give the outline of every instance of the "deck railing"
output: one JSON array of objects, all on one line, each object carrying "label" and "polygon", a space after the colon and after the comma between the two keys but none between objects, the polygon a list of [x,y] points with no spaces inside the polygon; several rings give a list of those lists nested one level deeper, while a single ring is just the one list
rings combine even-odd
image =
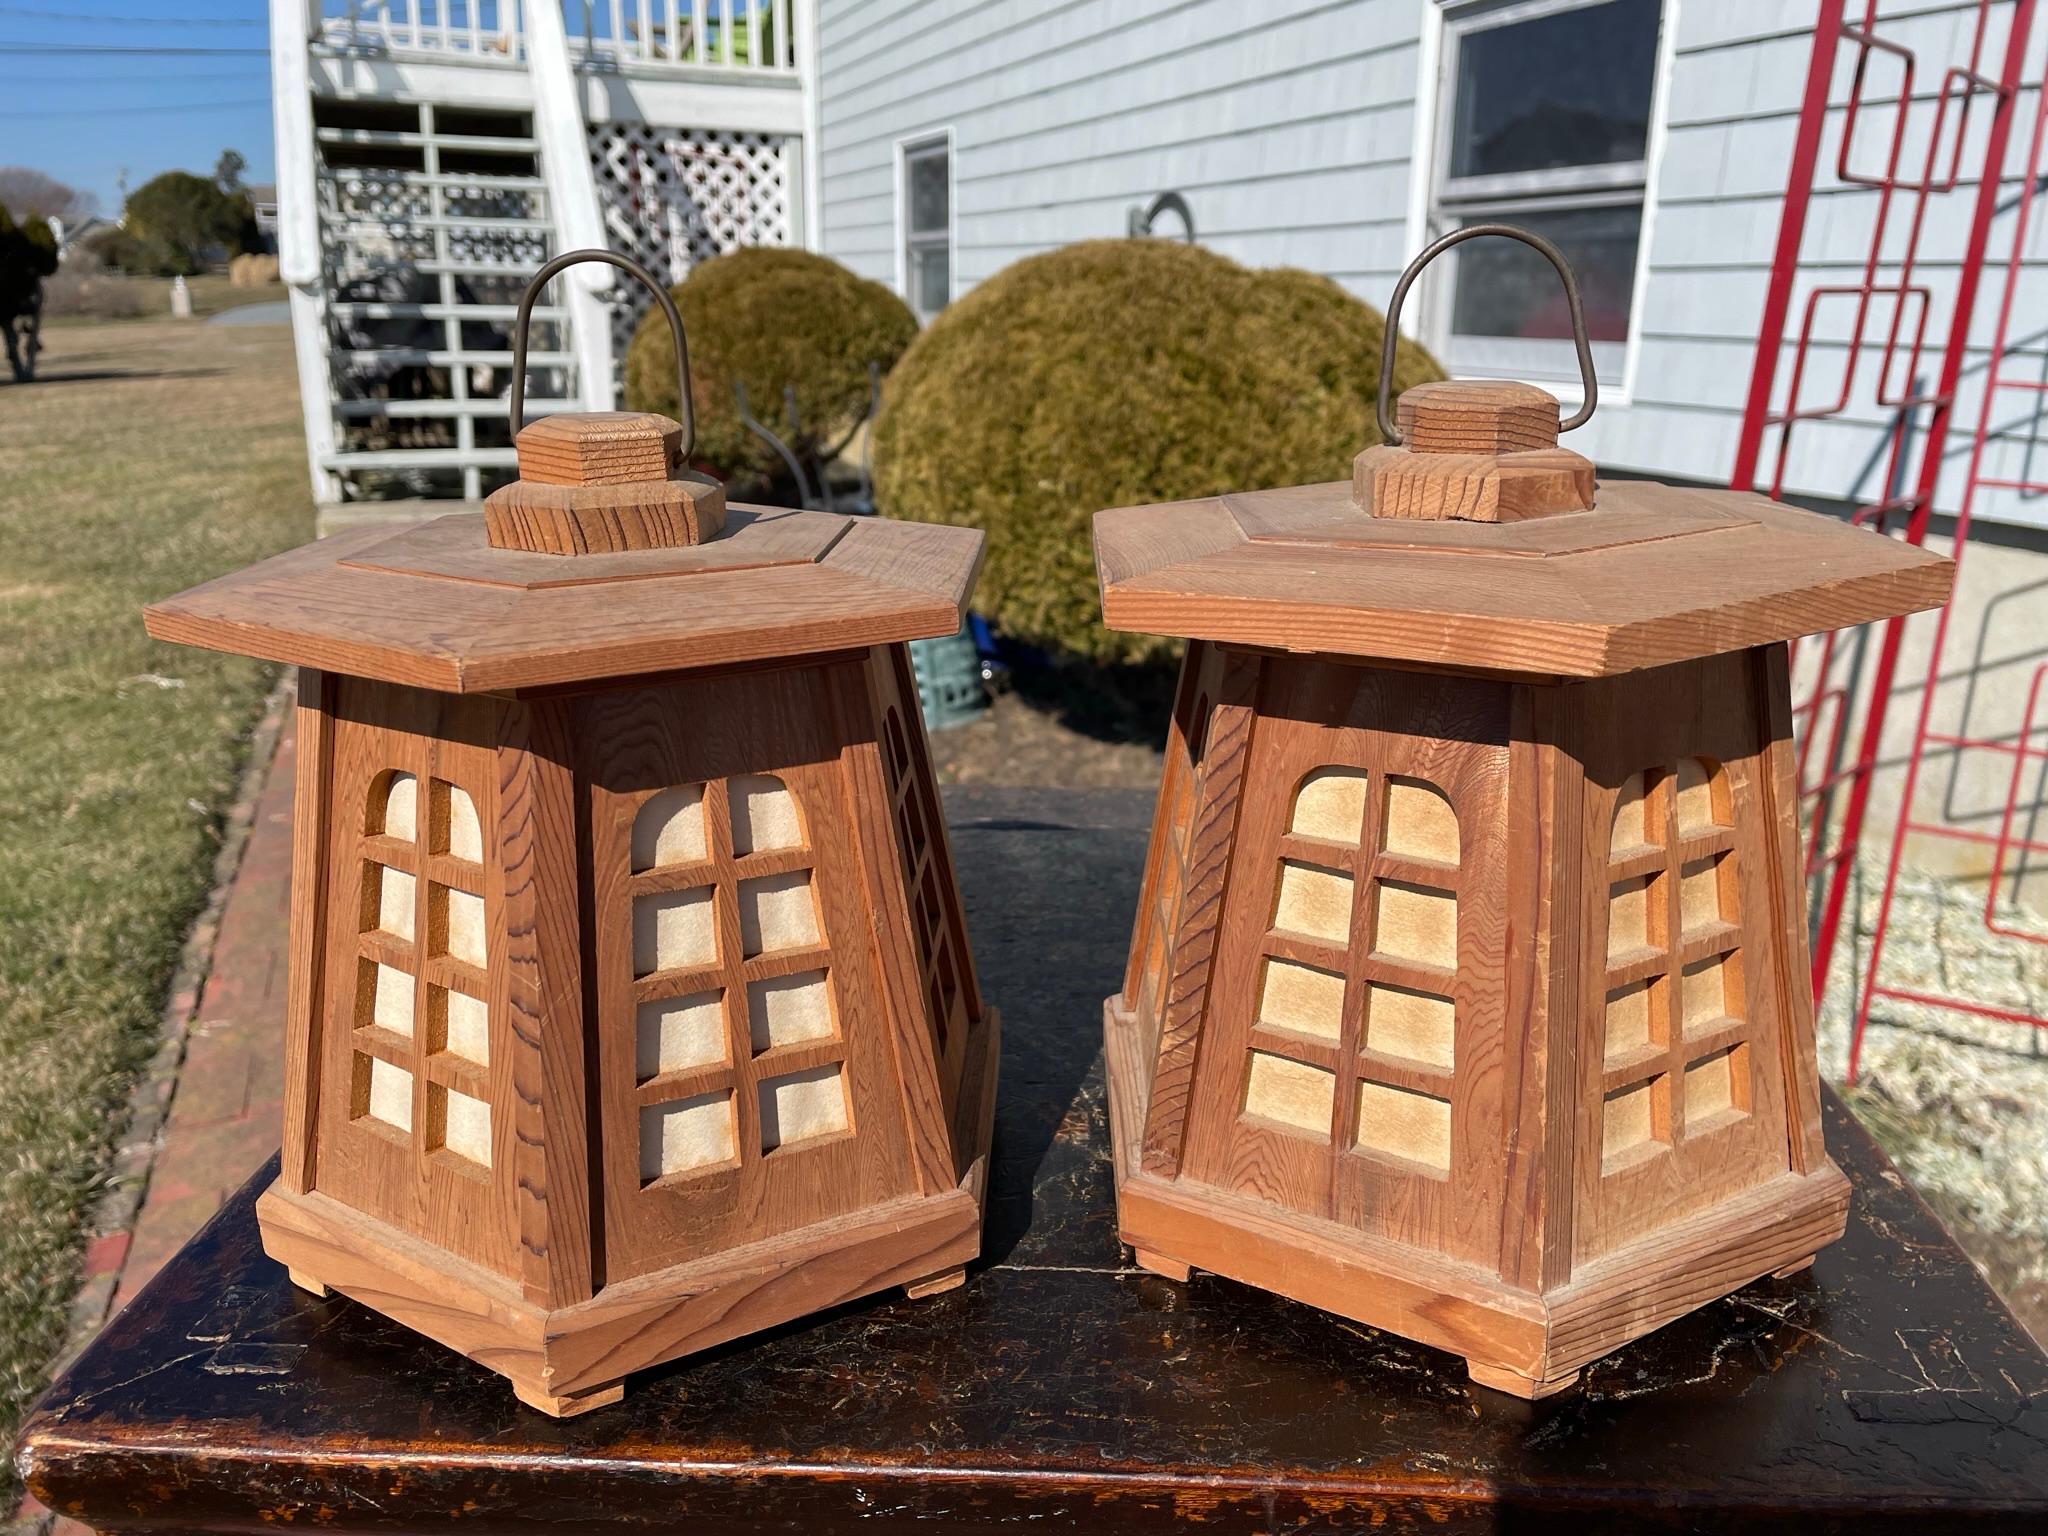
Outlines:
[{"label": "deck railing", "polygon": [[[796,75],[796,58],[792,22],[793,0],[563,0],[562,10],[572,60],[577,66],[668,72],[711,70],[759,78]],[[315,38],[326,47],[383,53],[457,57],[480,63],[518,63],[525,54],[524,5],[549,0],[312,0],[317,18]]]},{"label": "deck railing", "polygon": [[323,45],[361,51],[458,56],[479,62],[518,62],[523,54],[522,0],[317,0],[319,19],[314,39]]},{"label": "deck railing", "polygon": [[790,0],[581,0],[564,6],[572,48],[580,48],[585,56],[627,66],[710,68],[750,72],[795,72]]}]

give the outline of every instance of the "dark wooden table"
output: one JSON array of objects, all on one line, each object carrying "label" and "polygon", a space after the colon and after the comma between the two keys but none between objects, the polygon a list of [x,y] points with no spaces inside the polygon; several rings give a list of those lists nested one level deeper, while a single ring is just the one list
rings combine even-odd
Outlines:
[{"label": "dark wooden table", "polygon": [[459,1520],[480,1531],[620,1527],[713,1532],[1048,1529],[1350,1530],[1377,1524],[1450,1530],[1950,1531],[2048,1529],[2048,1363],[1868,1138],[1831,1102],[1828,1143],[1857,1188],[1848,1233],[1806,1276],[1755,1285],[1591,1367],[1583,1388],[1533,1406],[1470,1386],[1461,1361],[1208,1276],[1181,1287],[1133,1269],[1116,1242],[1099,1046],[1100,1001],[1118,979],[1149,807],[1137,794],[962,791],[948,798],[986,989],[1005,1011],[1002,1093],[985,1263],[962,1290],[921,1302],[880,1298],[633,1379],[623,1405],[562,1423],[519,1408],[501,1380],[341,1299],[311,1300],[260,1254],[251,1205],[267,1174],[245,1189],[53,1388],[25,1432],[23,1459],[39,1497],[106,1530],[433,1530]]}]

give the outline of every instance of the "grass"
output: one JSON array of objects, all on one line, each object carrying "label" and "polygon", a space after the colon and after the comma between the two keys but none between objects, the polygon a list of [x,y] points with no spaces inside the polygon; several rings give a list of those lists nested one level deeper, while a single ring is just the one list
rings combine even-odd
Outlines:
[{"label": "grass", "polygon": [[[255,663],[150,642],[138,616],[143,603],[307,539],[313,531],[289,330],[132,321],[51,327],[38,383],[0,386],[0,806],[0,1065],[8,1087],[0,1096],[0,1447],[5,1445],[61,1341],[86,1218],[101,1187],[133,1075],[152,1050],[159,1014],[185,929],[201,901],[224,810],[271,674]],[[0,1517],[18,1494],[10,1464],[0,1463]]]}]

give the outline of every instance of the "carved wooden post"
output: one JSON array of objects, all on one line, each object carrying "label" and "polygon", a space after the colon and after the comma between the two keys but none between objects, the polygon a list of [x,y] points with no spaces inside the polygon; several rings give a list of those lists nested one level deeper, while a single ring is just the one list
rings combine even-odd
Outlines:
[{"label": "carved wooden post", "polygon": [[1593,1358],[1757,1277],[1800,1265],[1843,1231],[1848,1186],[1822,1150],[1788,736],[1787,639],[1942,602],[1954,568],[1931,554],[1752,496],[1595,479],[1590,462],[1558,446],[1557,400],[1524,384],[1461,381],[1410,389],[1388,442],[1359,454],[1352,481],[1100,513],[1095,535],[1108,623],[1190,639],[1126,982],[1105,1011],[1121,1235],[1160,1274],[1205,1268],[1464,1355],[1476,1381],[1531,1398],[1561,1389]]},{"label": "carved wooden post", "polygon": [[618,1399],[625,1374],[894,1285],[922,1294],[958,1283],[979,1242],[997,1058],[997,1014],[979,998],[905,641],[955,632],[982,553],[977,531],[725,504],[723,487],[687,470],[688,424],[609,413],[541,420],[517,435],[522,479],[493,494],[485,513],[342,535],[152,605],[147,627],[162,638],[299,664],[302,674],[285,1172],[258,1205],[265,1247],[308,1290],[338,1290],[504,1374],[525,1403],[560,1416]]}]

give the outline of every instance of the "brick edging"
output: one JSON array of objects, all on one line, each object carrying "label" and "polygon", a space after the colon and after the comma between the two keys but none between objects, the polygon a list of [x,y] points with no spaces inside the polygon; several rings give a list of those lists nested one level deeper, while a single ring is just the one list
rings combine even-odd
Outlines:
[{"label": "brick edging", "polygon": [[[288,668],[269,694],[250,740],[247,757],[226,815],[204,905],[187,931],[160,1018],[157,1047],[129,1095],[125,1126],[108,1171],[108,1185],[86,1222],[84,1273],[70,1309],[64,1340],[51,1363],[50,1376],[58,1375],[106,1324],[125,1266],[128,1242],[163,1143],[163,1130],[212,962],[222,914],[245,852],[282,729],[296,699],[296,675]],[[49,1516],[27,1525],[30,1530],[48,1529]],[[31,1501],[19,1513],[25,1515],[35,1507]]]}]

